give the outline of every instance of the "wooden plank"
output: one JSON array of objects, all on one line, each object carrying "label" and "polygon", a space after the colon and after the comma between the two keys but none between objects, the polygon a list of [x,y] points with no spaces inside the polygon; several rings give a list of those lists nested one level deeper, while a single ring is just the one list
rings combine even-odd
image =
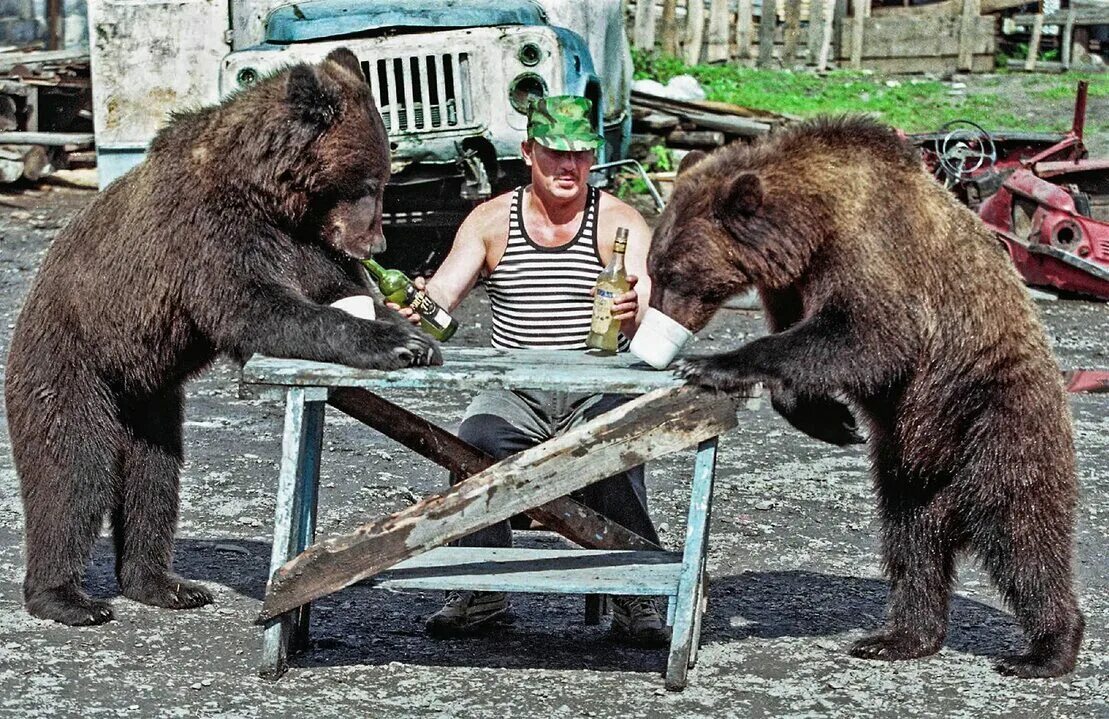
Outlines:
[{"label": "wooden plank", "polygon": [[959,38],[957,68],[961,70],[972,70],[972,58],[977,30],[977,20],[980,14],[980,0],[962,0],[962,6],[961,19],[959,27]]},{"label": "wooden plank", "polygon": [[748,59],[752,57],[753,25],[753,0],[738,0],[737,18],[736,22],[737,56],[741,59]]},{"label": "wooden plank", "polygon": [[763,0],[761,8],[759,23],[759,47],[757,65],[761,68],[769,68],[774,60],[774,41],[776,25],[776,0]]},{"label": "wooden plank", "polygon": [[372,586],[386,589],[465,590],[544,593],[595,593],[621,595],[672,596],[676,593],[681,572],[682,555],[674,552],[642,551],[552,550],[504,548],[438,547],[400,563],[371,579]]},{"label": "wooden plank", "polygon": [[661,45],[663,52],[672,55],[677,55],[679,48],[679,41],[676,11],[677,0],[663,0],[663,8],[661,20]]},{"label": "wooden plank", "polygon": [[94,135],[89,133],[45,132],[16,131],[0,132],[0,144],[22,145],[73,146],[87,147],[94,143]]},{"label": "wooden plank", "polygon": [[640,129],[655,133],[665,133],[677,127],[680,123],[680,119],[672,114],[653,111],[642,117],[633,119],[633,130]]},{"label": "wooden plank", "polygon": [[536,447],[520,453],[450,488],[442,495],[429,497],[405,510],[362,526],[350,533],[314,545],[281,568],[272,581],[258,621],[264,622],[313,600],[383,571],[399,562],[540,505],[636,465],[722,434],[737,423],[731,398],[692,387],[659,390],[637,398],[597,418]]},{"label": "wooden plank", "polygon": [[729,28],[729,21],[730,17],[728,0],[711,0],[709,18],[707,61],[712,62],[727,61],[730,57]]},{"label": "wooden plank", "polygon": [[795,65],[800,36],[801,0],[785,0],[785,16],[784,37],[782,58],[783,66],[789,68]]},{"label": "wooden plank", "polygon": [[853,10],[854,14],[852,26],[850,64],[850,68],[859,69],[862,67],[862,63],[864,35],[864,27],[866,19],[866,15],[865,10],[869,0],[853,0]]},{"label": "wooden plank", "polygon": [[1034,69],[1039,53],[1043,23],[1043,15],[1041,14],[1035,17],[1029,45],[1027,58],[1023,69],[1030,70]]},{"label": "wooden plank", "polygon": [[447,360],[443,366],[411,368],[391,371],[365,370],[327,363],[260,357],[253,358],[242,368],[241,379],[245,386],[256,385],[331,387],[361,387],[367,389],[434,389],[475,391],[483,389],[516,389],[559,390],[573,392],[608,392],[620,394],[637,394],[662,387],[677,387],[685,382],[670,372],[652,370],[642,363],[639,369],[617,368],[603,362],[593,363],[591,358],[581,354],[569,352],[580,360],[575,364],[557,364],[523,363],[519,361],[455,362]]},{"label": "wooden plank", "polygon": [[636,4],[633,44],[638,49],[649,51],[654,50],[655,40],[655,11],[654,0],[639,0]]},{"label": "wooden plank", "polygon": [[687,0],[686,26],[684,36],[683,49],[686,62],[692,65],[700,63],[703,51],[705,19],[704,14],[704,0]]},{"label": "wooden plank", "polygon": [[[1049,26],[1063,26],[1071,19],[1075,25],[1109,24],[1109,8],[1094,8],[1072,8],[1043,14],[1043,24]],[[1036,15],[1031,14],[1014,15],[1010,21],[1016,25],[1030,25],[1034,23]]]},{"label": "wooden plank", "polygon": [[671,147],[694,149],[713,149],[725,144],[724,132],[711,130],[688,130],[676,129],[667,135],[667,145]]},{"label": "wooden plank", "polygon": [[[494,458],[448,431],[413,413],[379,396],[358,388],[342,388],[332,390],[327,403],[427,458],[463,479],[473,475],[495,464]],[[594,549],[637,549],[658,551],[660,547],[569,497],[560,497],[544,505],[525,512],[528,516],[579,545]]]},{"label": "wooden plank", "polygon": [[[1109,66],[1104,65],[1082,64],[1073,64],[1066,68],[1060,62],[1042,61],[1038,61],[1032,69],[1037,72],[1060,73],[1070,70],[1078,72],[1097,73],[1104,73],[1109,71]],[[1026,69],[1026,61],[1013,58],[1009,58],[1007,67],[1012,70],[1022,70]]]}]

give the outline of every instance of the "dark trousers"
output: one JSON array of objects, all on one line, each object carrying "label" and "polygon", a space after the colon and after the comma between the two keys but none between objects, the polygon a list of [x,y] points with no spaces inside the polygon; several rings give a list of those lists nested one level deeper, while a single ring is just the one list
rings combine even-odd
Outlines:
[{"label": "dark trousers", "polygon": [[[631,398],[620,395],[585,395],[556,392],[490,391],[481,394],[472,402],[458,431],[458,436],[498,460],[530,448],[627,402]],[[657,545],[660,540],[648,512],[643,466],[641,465],[590,485],[569,496]],[[505,521],[472,533],[457,542],[462,546],[485,547],[509,547],[512,543],[510,522]],[[452,475],[452,484],[459,480]]]}]

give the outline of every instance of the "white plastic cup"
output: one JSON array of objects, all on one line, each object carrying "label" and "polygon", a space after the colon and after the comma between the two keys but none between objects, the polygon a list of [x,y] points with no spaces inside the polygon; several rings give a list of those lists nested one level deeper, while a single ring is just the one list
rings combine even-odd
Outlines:
[{"label": "white plastic cup", "polygon": [[684,344],[692,337],[693,333],[674,319],[653,308],[648,308],[642,322],[636,332],[630,345],[630,350],[635,356],[657,369],[665,369],[675,357]]},{"label": "white plastic cup", "polygon": [[330,306],[343,310],[352,315],[361,319],[372,320],[376,320],[376,312],[373,300],[370,296],[362,295],[356,295],[343,298],[330,304]]}]

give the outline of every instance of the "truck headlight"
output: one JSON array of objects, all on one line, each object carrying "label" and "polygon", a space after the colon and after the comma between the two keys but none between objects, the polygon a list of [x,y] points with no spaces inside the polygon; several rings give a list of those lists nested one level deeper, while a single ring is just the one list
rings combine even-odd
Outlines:
[{"label": "truck headlight", "polygon": [[545,96],[547,90],[547,86],[543,78],[534,73],[524,73],[514,78],[509,87],[509,99],[512,106],[517,112],[525,115],[528,111],[531,103]]},{"label": "truck headlight", "polygon": [[257,82],[259,78],[258,72],[254,69],[250,67],[244,67],[237,72],[236,79],[237,82],[240,87],[247,87]]},{"label": "truck headlight", "polygon": [[524,65],[530,67],[537,65],[542,60],[542,50],[536,43],[528,42],[521,46],[518,52],[518,59]]}]

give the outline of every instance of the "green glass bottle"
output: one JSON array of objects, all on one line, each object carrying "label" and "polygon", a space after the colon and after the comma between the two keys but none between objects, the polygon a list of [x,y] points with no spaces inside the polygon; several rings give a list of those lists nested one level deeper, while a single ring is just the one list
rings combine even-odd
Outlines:
[{"label": "green glass bottle", "polygon": [[615,299],[630,289],[625,268],[624,259],[628,235],[628,228],[619,227],[615,238],[613,255],[608,265],[598,276],[595,287],[594,306],[591,324],[591,330],[586,343],[588,347],[608,352],[617,352],[621,322],[612,319],[612,310]]},{"label": "green glass bottle", "polygon": [[458,328],[458,322],[423,291],[417,289],[409,278],[402,272],[385,268],[372,259],[363,259],[363,264],[377,282],[378,287],[386,299],[402,307],[411,307],[420,317],[422,329],[439,341],[448,341]]}]

